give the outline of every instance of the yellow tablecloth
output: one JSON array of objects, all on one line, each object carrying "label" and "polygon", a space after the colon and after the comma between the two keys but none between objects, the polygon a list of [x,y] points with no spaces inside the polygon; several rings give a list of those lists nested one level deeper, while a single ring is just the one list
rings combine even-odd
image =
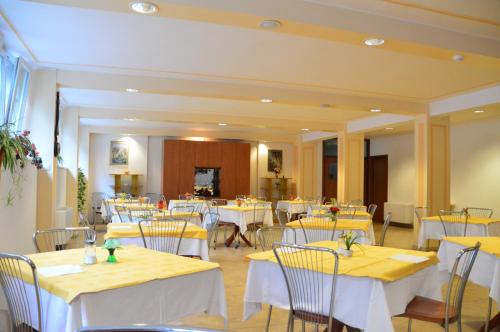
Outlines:
[{"label": "yellow tablecloth", "polygon": [[[468,219],[468,223],[471,224],[480,224],[487,225],[493,223],[500,222],[500,219],[485,218],[475,217],[469,217]],[[440,217],[438,216],[432,216],[430,217],[424,217],[422,221],[440,222]],[[445,217],[443,221],[448,222],[455,222],[448,219],[450,218]],[[465,219],[460,220],[462,221],[456,221],[458,222],[465,223]]]},{"label": "yellow tablecloth", "polygon": [[113,205],[116,204],[137,204],[140,202],[136,199],[129,200],[127,199],[106,199],[106,203]]},{"label": "yellow tablecloth", "polygon": [[181,218],[185,217],[186,218],[195,217],[199,217],[201,213],[196,212],[190,213],[192,212],[178,211],[173,211],[167,210],[162,212],[153,214],[153,218],[161,219],[162,218]]},{"label": "yellow tablecloth", "polygon": [[[155,280],[176,277],[219,268],[219,264],[179,256],[134,246],[127,246],[114,252],[118,262],[113,264],[105,262],[109,252],[101,247],[97,249],[98,264],[92,265],[83,265],[84,249],[78,249],[41,253],[28,255],[34,262],[37,268],[71,264],[82,266],[83,272],[74,274],[50,277],[39,276],[39,283],[42,288],[51,293],[64,299],[67,304],[81,294],[98,292],[113,289],[132,286]],[[23,272],[26,280],[32,280],[30,271],[27,267]]]},{"label": "yellow tablecloth", "polygon": [[280,202],[285,202],[291,204],[305,204],[306,202],[302,200],[284,200]]},{"label": "yellow tablecloth", "polygon": [[487,253],[495,255],[500,259],[500,237],[444,237],[443,241],[446,241],[454,243],[459,244],[465,247],[473,247],[478,242],[482,243],[481,244],[480,250]]},{"label": "yellow tablecloth", "polygon": [[149,210],[155,210],[156,208],[157,207],[153,204],[143,204],[134,203],[130,204],[124,204],[128,209],[132,211]]},{"label": "yellow tablecloth", "polygon": [[[363,217],[370,217],[370,215],[369,213],[365,211],[361,211],[357,210],[354,216],[354,217],[358,216]],[[328,214],[331,212],[324,210],[313,210],[312,213],[314,215]],[[348,211],[342,210],[338,212],[338,215],[342,217],[350,215],[352,215],[352,211]]]},{"label": "yellow tablecloth", "polygon": [[[438,263],[436,252],[425,252],[375,246],[361,245],[360,247],[354,246],[354,253],[352,257],[346,257],[339,255],[339,265],[338,274],[359,277],[367,277],[381,280],[386,282],[390,282],[398,280],[413,274],[427,267]],[[427,261],[420,263],[412,263],[399,261],[389,258],[399,254],[404,254],[428,257]],[[246,257],[250,260],[265,260],[277,263],[277,261],[272,250],[259,253],[251,254]],[[338,248],[338,242],[326,241],[307,244],[306,246],[323,247],[335,250]],[[333,274],[334,264],[334,260],[333,256],[328,256],[324,263],[325,273]],[[296,268],[307,268],[302,263]]]},{"label": "yellow tablecloth", "polygon": [[[370,226],[372,222],[369,220],[358,220],[342,219],[337,220],[336,230],[342,231],[343,230],[361,230],[368,234]],[[319,224],[314,222],[314,218],[304,218],[301,220],[305,228],[310,229],[327,229],[327,226],[323,222]],[[301,228],[300,221],[296,220],[286,224],[287,227],[297,228]]]},{"label": "yellow tablecloth", "polygon": [[[104,239],[117,238],[132,238],[141,237],[140,229],[137,223],[109,223],[107,226],[107,231],[105,235],[104,234]],[[183,238],[201,239],[203,240],[207,239],[207,230],[195,225],[188,223],[183,234]],[[150,231],[147,226],[143,226],[143,229],[145,236],[150,236]],[[180,229],[177,235],[180,236]]]},{"label": "yellow tablecloth", "polygon": [[[254,207],[248,207],[240,206],[242,207],[234,206],[220,206],[218,207],[226,210],[239,211],[245,212],[254,210]],[[256,210],[265,210],[270,209],[270,207],[256,207]]]}]

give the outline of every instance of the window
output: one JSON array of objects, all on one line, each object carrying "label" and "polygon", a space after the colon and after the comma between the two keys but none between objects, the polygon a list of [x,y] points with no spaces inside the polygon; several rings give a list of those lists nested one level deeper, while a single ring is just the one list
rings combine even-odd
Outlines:
[{"label": "window", "polygon": [[0,93],[1,119],[0,119],[2,123],[9,123],[13,124],[15,130],[22,130],[28,92],[29,70],[21,58],[12,59],[5,55],[0,57],[1,64],[0,77]]}]

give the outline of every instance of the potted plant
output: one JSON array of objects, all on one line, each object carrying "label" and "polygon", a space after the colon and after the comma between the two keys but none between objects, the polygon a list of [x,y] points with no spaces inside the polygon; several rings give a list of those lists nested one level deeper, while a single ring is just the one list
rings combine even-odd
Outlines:
[{"label": "potted plant", "polygon": [[29,137],[30,131],[17,132],[13,130],[14,125],[10,123],[5,123],[0,126],[0,176],[2,170],[8,171],[11,175],[13,179],[13,185],[9,190],[7,198],[7,205],[12,205],[13,202],[16,196],[19,197],[21,193],[21,188],[22,170],[26,164],[31,163],[39,169],[42,169],[42,160],[36,148],[35,144],[32,143]]},{"label": "potted plant", "polygon": [[115,250],[120,249],[121,247],[120,243],[118,240],[114,239],[110,239],[106,240],[103,246],[107,251],[108,249],[108,255],[107,262],[112,263],[116,263],[117,261],[116,257],[114,254]]},{"label": "potted plant", "polygon": [[87,184],[85,178],[85,174],[84,174],[82,169],[78,167],[78,178],[77,183],[78,187],[77,198],[77,203],[78,211],[84,214],[86,202],[86,192]]},{"label": "potted plant", "polygon": [[[352,247],[355,245],[359,245],[358,238],[359,240],[359,235],[351,231],[349,231],[344,233],[338,238],[342,240],[340,242],[339,240],[339,245],[338,250],[341,255],[348,257],[352,257],[353,253]],[[340,245],[342,244],[343,246]]]}]

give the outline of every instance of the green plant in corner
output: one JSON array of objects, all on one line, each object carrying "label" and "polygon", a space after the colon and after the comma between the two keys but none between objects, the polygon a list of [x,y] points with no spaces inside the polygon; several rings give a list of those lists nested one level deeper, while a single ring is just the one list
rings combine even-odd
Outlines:
[{"label": "green plant in corner", "polygon": [[40,157],[35,145],[31,141],[29,137],[30,131],[17,132],[12,129],[14,125],[10,123],[5,123],[0,125],[0,170],[7,170],[11,175],[13,180],[13,184],[9,190],[6,201],[7,205],[11,205],[16,197],[20,197],[22,193],[21,186],[22,174],[22,170],[28,162],[40,169],[42,168],[42,160]]},{"label": "green plant in corner", "polygon": [[77,205],[78,211],[84,213],[86,204],[86,196],[87,184],[85,178],[85,174],[84,174],[82,169],[80,167],[78,170],[78,200]]}]

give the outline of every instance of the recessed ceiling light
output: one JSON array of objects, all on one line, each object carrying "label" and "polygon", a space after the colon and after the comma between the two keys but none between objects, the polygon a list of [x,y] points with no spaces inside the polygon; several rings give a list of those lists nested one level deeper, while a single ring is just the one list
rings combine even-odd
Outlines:
[{"label": "recessed ceiling light", "polygon": [[124,120],[129,121],[135,121],[138,119],[134,118],[124,118]]},{"label": "recessed ceiling light", "polygon": [[218,123],[219,126],[227,126],[227,123]]},{"label": "recessed ceiling light", "polygon": [[137,89],[132,88],[128,88],[127,87],[126,92],[135,93],[139,92],[139,90]]},{"label": "recessed ceiling light", "polygon": [[135,12],[142,14],[153,14],[157,12],[158,12],[158,6],[152,3],[148,2],[136,1],[134,1],[129,4],[130,9],[134,11]]},{"label": "recessed ceiling light", "polygon": [[281,27],[282,23],[280,21],[272,19],[267,19],[269,20],[264,20],[258,25],[262,28],[267,29],[275,29]]},{"label": "recessed ceiling light", "polygon": [[384,44],[385,43],[384,39],[376,38],[372,38],[370,39],[366,39],[364,42],[365,45],[370,46],[379,46]]},{"label": "recessed ceiling light", "polygon": [[304,128],[300,130],[304,131],[309,131],[309,129],[307,128]]},{"label": "recessed ceiling light", "polygon": [[464,56],[459,54],[455,54],[457,55],[453,55],[452,59],[456,62],[460,62],[464,60]]},{"label": "recessed ceiling light", "polygon": [[473,112],[477,114],[486,112],[483,110],[474,110]]},{"label": "recessed ceiling light", "polygon": [[370,112],[374,113],[378,113],[382,111],[381,109],[371,109]]},{"label": "recessed ceiling light", "polygon": [[265,103],[272,103],[273,101],[273,100],[268,98],[267,98],[260,99],[260,102]]},{"label": "recessed ceiling light", "polygon": [[392,130],[395,128],[391,127],[386,127],[385,130]]}]

